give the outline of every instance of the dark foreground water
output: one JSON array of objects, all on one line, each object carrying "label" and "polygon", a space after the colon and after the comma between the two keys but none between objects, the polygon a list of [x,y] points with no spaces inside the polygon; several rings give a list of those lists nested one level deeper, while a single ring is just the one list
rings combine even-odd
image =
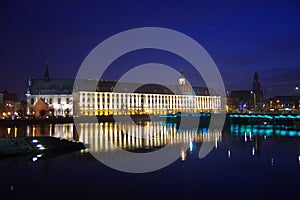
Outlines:
[{"label": "dark foreground water", "polygon": [[[290,127],[273,127],[269,125],[239,125],[235,124],[222,131],[215,131],[209,134],[206,128],[198,130],[178,130],[171,124],[148,123],[143,125],[141,130],[132,129],[133,124],[118,124],[127,131],[121,132],[116,128],[116,124],[102,123],[100,125],[90,124],[82,124],[81,130],[75,132],[72,124],[17,127],[0,127],[1,137],[27,136],[37,135],[41,136],[46,135],[75,139],[90,145],[90,152],[104,151],[114,151],[114,146],[108,142],[105,138],[114,138],[118,147],[131,151],[142,149],[146,151],[156,149],[165,145],[180,142],[188,143],[189,148],[181,154],[175,162],[164,168],[150,173],[134,174],[117,171],[106,166],[99,162],[89,153],[85,151],[77,152],[61,155],[55,155],[51,158],[45,158],[41,157],[34,161],[31,156],[7,159],[0,159],[0,199],[22,199],[26,198],[41,199],[104,199],[108,198],[121,199],[267,199],[299,199],[300,169],[300,131],[289,130]],[[215,142],[215,147],[204,159],[198,159],[198,153],[202,143],[210,140]],[[137,140],[124,132],[138,135],[141,131],[153,134],[148,138]]]}]

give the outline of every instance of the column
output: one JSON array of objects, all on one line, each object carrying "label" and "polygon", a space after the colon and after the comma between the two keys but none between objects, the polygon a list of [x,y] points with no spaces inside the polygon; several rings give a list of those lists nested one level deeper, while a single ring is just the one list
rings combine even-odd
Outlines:
[{"label": "column", "polygon": [[103,99],[103,95],[100,91],[99,95],[100,93],[99,98],[99,102],[100,108],[98,109],[102,110],[103,108],[102,97]]},{"label": "column", "polygon": [[107,110],[108,108],[107,95],[107,93],[104,93],[104,109]]},{"label": "column", "polygon": [[94,115],[97,115],[98,113],[98,93],[96,92],[92,93],[94,94]]}]

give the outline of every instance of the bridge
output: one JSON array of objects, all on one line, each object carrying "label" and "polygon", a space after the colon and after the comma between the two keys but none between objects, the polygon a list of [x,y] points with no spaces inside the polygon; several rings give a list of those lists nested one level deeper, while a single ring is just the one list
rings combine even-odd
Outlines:
[{"label": "bridge", "polygon": [[228,114],[230,124],[239,123],[244,123],[253,124],[260,123],[267,124],[271,124],[275,127],[276,126],[283,126],[288,127],[294,129],[300,130],[300,114],[251,114]]}]

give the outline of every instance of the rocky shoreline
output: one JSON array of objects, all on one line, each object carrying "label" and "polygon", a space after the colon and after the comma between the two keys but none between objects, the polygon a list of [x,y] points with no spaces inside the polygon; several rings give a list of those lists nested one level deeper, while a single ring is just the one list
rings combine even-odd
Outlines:
[{"label": "rocky shoreline", "polygon": [[47,136],[43,137],[30,137],[8,138],[0,138],[0,158],[6,157],[7,156],[11,156],[25,154],[40,154],[52,152],[70,152],[80,150],[85,148],[84,144],[80,142],[63,139]]}]

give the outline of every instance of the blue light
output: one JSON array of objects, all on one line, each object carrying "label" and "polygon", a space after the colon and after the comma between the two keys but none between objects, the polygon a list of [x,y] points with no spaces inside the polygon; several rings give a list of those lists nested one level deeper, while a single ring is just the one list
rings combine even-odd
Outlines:
[{"label": "blue light", "polygon": [[296,136],[296,131],[289,131],[289,136],[293,136],[291,137]]}]

